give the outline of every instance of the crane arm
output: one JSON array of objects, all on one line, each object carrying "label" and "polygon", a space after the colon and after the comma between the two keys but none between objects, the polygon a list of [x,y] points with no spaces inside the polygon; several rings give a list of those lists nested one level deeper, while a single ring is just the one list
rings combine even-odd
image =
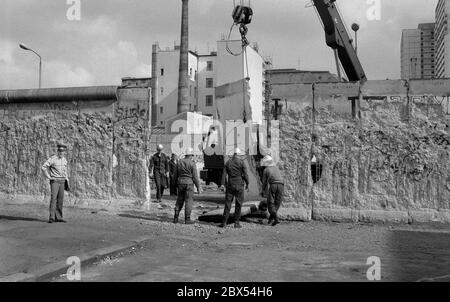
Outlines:
[{"label": "crane arm", "polygon": [[346,29],[335,3],[336,0],[312,0],[324,26],[327,46],[337,50],[338,56],[344,69],[349,81],[360,81],[365,82],[367,78]]}]

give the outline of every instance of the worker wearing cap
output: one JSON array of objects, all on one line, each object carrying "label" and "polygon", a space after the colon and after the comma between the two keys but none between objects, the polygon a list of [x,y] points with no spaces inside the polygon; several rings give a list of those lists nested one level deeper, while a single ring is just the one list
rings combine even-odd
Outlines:
[{"label": "worker wearing cap", "polygon": [[233,157],[226,162],[224,172],[223,178],[223,182],[226,186],[225,207],[224,209],[223,220],[221,227],[226,227],[227,223],[230,213],[232,203],[234,197],[235,201],[235,228],[239,228],[242,226],[240,224],[241,208],[244,201],[244,184],[247,191],[249,184],[247,170],[244,161],[238,157],[242,154],[240,148],[235,148]]},{"label": "worker wearing cap", "polygon": [[185,204],[185,223],[190,224],[194,223],[191,219],[191,215],[193,203],[194,185],[195,185],[199,194],[201,194],[202,190],[200,186],[196,164],[193,160],[194,150],[191,148],[187,148],[186,153],[184,158],[178,161],[177,166],[174,172],[174,179],[176,180],[178,187],[178,191],[177,200],[175,208],[174,219],[174,223],[178,223],[178,218],[179,214]]},{"label": "worker wearing cap", "polygon": [[68,168],[67,161],[65,157],[67,149],[67,146],[60,142],[57,146],[57,154],[51,157],[43,164],[42,169],[43,172],[50,182],[51,193],[51,197],[49,209],[49,223],[58,222],[66,222],[63,218],[63,211],[64,191],[69,190],[68,185]]},{"label": "worker wearing cap", "polygon": [[168,185],[169,169],[169,159],[167,155],[162,152],[163,148],[162,144],[157,146],[157,151],[150,160],[149,166],[149,170],[150,178],[154,178],[156,189],[156,198],[158,203],[160,203],[165,189]]},{"label": "worker wearing cap", "polygon": [[262,161],[262,166],[266,166],[263,173],[262,188],[261,196],[262,195],[264,196],[268,185],[269,187],[267,198],[268,208],[270,215],[268,223],[274,226],[279,223],[278,214],[279,207],[281,206],[284,196],[284,181],[279,170],[274,162],[272,157],[268,155]]}]

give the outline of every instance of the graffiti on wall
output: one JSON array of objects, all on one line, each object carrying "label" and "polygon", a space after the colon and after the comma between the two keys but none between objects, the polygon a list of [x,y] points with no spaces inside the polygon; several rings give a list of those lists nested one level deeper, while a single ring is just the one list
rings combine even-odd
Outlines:
[{"label": "graffiti on wall", "polygon": [[123,120],[132,119],[146,119],[147,117],[147,111],[145,108],[141,108],[138,106],[134,107],[118,107],[115,111],[115,121],[118,122]]}]

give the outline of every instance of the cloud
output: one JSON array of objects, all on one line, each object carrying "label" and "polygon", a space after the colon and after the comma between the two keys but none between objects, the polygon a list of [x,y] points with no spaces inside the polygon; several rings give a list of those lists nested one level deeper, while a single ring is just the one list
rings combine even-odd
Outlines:
[{"label": "cloud", "polygon": [[97,36],[103,38],[114,38],[117,33],[117,22],[106,16],[102,15],[91,20],[84,18],[79,21],[70,21],[66,20],[62,21],[55,21],[53,24],[53,28],[55,32],[62,32],[66,34],[71,34],[87,36]]},{"label": "cloud", "polygon": [[46,87],[51,87],[92,86],[95,82],[95,78],[93,74],[83,68],[79,67],[75,67],[68,64],[64,62],[56,61],[52,61],[47,63],[43,71],[46,79],[45,81]]}]

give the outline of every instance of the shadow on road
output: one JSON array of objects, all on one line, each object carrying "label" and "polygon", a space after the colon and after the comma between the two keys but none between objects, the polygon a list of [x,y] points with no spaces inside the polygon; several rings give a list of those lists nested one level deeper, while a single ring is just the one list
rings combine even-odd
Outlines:
[{"label": "shadow on road", "polygon": [[0,215],[0,220],[20,221],[30,221],[43,222],[47,223],[47,220],[39,219],[36,218],[22,217],[8,216]]}]

